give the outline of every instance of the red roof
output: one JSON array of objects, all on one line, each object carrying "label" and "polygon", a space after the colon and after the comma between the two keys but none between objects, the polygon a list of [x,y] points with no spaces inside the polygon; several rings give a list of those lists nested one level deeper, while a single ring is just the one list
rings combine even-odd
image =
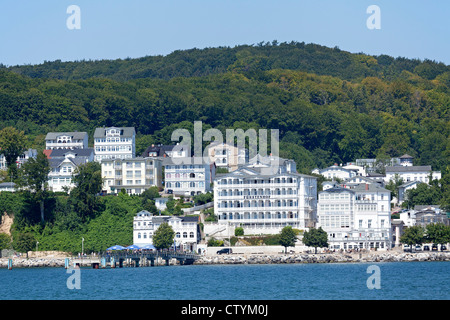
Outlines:
[{"label": "red roof", "polygon": [[49,160],[50,158],[51,160],[51,156],[52,150],[44,150],[43,152]]}]

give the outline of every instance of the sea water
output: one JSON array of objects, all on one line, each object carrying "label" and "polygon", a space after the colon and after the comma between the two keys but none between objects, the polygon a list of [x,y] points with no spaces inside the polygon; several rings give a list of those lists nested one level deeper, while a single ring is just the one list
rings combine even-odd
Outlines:
[{"label": "sea water", "polygon": [[[247,265],[199,265],[101,269],[27,268],[0,269],[0,300],[7,300],[374,300],[446,300],[450,298],[450,262],[388,262],[384,263],[289,264]],[[370,285],[374,276],[378,286]],[[376,266],[376,275],[369,266]]]}]

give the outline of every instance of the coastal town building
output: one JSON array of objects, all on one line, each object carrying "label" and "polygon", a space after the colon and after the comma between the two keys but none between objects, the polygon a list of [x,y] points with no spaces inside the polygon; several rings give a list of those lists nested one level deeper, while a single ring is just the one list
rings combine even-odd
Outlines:
[{"label": "coastal town building", "polygon": [[190,151],[188,146],[178,145],[180,144],[173,145],[169,145],[157,144],[159,145],[152,144],[142,153],[142,157],[171,157],[180,158],[190,157]]},{"label": "coastal town building", "polygon": [[316,210],[317,178],[297,173],[295,169],[295,161],[267,156],[269,157],[258,157],[250,161],[251,163],[240,167],[236,170],[226,174],[218,174],[214,182],[214,212],[218,219],[217,225],[205,226],[205,233],[213,234],[213,230],[228,229],[223,232],[231,232],[237,227],[243,227],[246,234],[278,234],[283,227],[288,226],[299,229],[303,229],[313,227],[316,219]]},{"label": "coastal town building", "polygon": [[154,215],[147,211],[144,210],[137,213],[138,214],[134,217],[133,228],[133,242],[135,245],[142,246],[153,244],[153,236],[155,232],[162,223],[167,223],[171,226],[175,233],[174,241],[178,249],[186,251],[196,251],[199,240],[200,239],[198,221],[198,216],[191,217],[181,216],[164,216]]},{"label": "coastal town building", "polygon": [[363,248],[370,249],[374,248],[385,249],[390,248],[392,240],[391,234],[390,215],[390,202],[391,200],[390,191],[379,186],[375,183],[372,184],[363,183],[352,185],[346,185],[346,187],[338,186],[319,192],[318,208],[317,212],[318,220],[317,227],[322,227],[322,229],[328,233],[328,239],[329,247],[333,249],[350,249]]},{"label": "coastal town building", "polygon": [[[22,165],[31,158],[36,158],[37,154],[37,150],[35,149],[28,149],[20,155],[17,159],[16,161],[17,167],[21,167],[21,165]],[[0,154],[0,170],[7,170],[7,165],[6,160],[3,154]]]},{"label": "coastal town building", "polygon": [[249,156],[248,151],[244,148],[239,148],[233,145],[228,144],[224,143],[213,142],[208,146],[208,150],[207,150],[210,161],[215,163],[217,168],[226,168],[230,171],[237,170],[238,166],[246,164],[249,160]]},{"label": "coastal town building", "polygon": [[124,159],[119,158],[113,159],[103,159],[101,163],[103,183],[103,193],[119,193],[123,188],[127,194],[139,194],[143,192],[147,189],[153,186],[162,187],[162,160],[158,158],[148,157],[147,158],[139,157]]},{"label": "coastal town building", "polygon": [[107,159],[130,159],[135,157],[135,127],[104,127],[102,128],[97,128],[94,133],[94,139],[95,161],[100,162]]},{"label": "coastal town building", "polygon": [[45,138],[46,149],[50,150],[57,149],[71,149],[88,148],[88,136],[87,132],[48,132]]},{"label": "coastal town building", "polygon": [[180,157],[180,158],[163,158],[164,174],[164,192],[180,196],[191,196],[208,192],[212,190],[211,185],[215,176],[215,164],[205,162],[200,158],[188,157],[184,158]]},{"label": "coastal town building", "polygon": [[412,181],[417,181],[426,183],[430,183],[430,174],[433,180],[441,180],[441,171],[433,171],[430,165],[421,166],[403,165],[399,165],[395,166],[386,167],[386,174],[384,179],[386,184],[390,181],[393,181],[402,179],[404,183]]},{"label": "coastal town building", "polygon": [[60,191],[68,192],[75,186],[72,180],[73,174],[80,165],[93,161],[94,157],[94,153],[92,148],[85,149],[55,149],[44,152],[49,160],[51,170],[48,175],[48,183],[49,189],[55,192],[62,192]]},{"label": "coastal town building", "polygon": [[312,171],[313,174],[318,174],[323,176],[328,179],[335,180],[337,179],[344,180],[351,178],[358,175],[358,171],[356,170],[343,168],[342,166],[334,165],[323,169],[319,169],[317,168]]}]

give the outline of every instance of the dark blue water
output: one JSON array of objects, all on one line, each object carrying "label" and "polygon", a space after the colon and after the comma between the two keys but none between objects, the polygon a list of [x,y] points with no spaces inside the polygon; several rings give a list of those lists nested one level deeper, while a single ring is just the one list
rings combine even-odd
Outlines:
[{"label": "dark blue water", "polygon": [[[68,278],[76,274],[68,273],[64,268],[0,269],[0,300],[31,300],[79,300],[113,300],[117,299],[150,300],[291,300],[363,300],[374,299],[421,300],[450,299],[450,262],[397,262],[371,264],[366,263],[356,264],[297,264],[275,265],[220,265],[167,266],[135,268],[96,269],[84,268],[80,269],[79,278],[80,289],[69,289],[67,285]],[[366,282],[372,274],[366,272],[370,265],[379,266],[379,279],[380,289],[369,289]]]}]

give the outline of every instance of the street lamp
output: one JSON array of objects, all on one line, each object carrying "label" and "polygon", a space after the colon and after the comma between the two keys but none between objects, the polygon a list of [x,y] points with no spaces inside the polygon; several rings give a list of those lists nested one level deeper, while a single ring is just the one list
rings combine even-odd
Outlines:
[{"label": "street lamp", "polygon": [[37,240],[36,245],[36,253],[38,250],[38,246],[39,242]]},{"label": "street lamp", "polygon": [[84,255],[84,238],[82,238],[82,255]]}]

